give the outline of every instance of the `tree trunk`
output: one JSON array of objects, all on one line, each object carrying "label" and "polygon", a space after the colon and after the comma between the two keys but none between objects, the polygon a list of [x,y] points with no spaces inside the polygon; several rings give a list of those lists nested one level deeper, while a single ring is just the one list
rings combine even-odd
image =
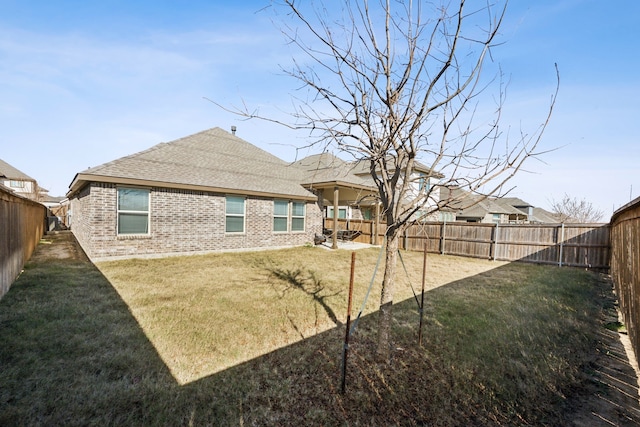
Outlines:
[{"label": "tree trunk", "polygon": [[398,253],[399,233],[395,230],[387,235],[385,259],[385,267],[382,285],[381,297],[379,313],[378,338],[377,355],[380,360],[386,362],[390,362],[391,340],[392,308],[394,291],[395,289],[395,275]]}]

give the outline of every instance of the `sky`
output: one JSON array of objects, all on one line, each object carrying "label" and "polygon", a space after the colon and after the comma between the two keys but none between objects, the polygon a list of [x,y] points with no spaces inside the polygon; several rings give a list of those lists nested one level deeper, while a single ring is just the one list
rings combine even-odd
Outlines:
[{"label": "sky", "polygon": [[[32,177],[52,195],[64,195],[76,172],[213,127],[236,128],[238,136],[289,162],[315,152],[305,149],[309,135],[262,121],[244,121],[220,108],[209,100],[231,107],[245,104],[265,115],[279,116],[289,109],[298,84],[282,73],[296,55],[273,22],[269,1],[131,1],[107,0],[99,2],[76,1],[0,0],[0,158]],[[565,195],[585,200],[604,213],[603,221],[607,221],[614,210],[640,195],[640,145],[636,139],[640,132],[640,28],[637,24],[640,2],[633,0],[511,0],[500,36],[503,43],[493,55],[510,80],[503,125],[518,128],[543,121],[556,81],[554,64],[558,63],[560,87],[555,109],[539,147],[550,152],[532,161],[509,183],[515,187],[509,194],[546,209]]]}]

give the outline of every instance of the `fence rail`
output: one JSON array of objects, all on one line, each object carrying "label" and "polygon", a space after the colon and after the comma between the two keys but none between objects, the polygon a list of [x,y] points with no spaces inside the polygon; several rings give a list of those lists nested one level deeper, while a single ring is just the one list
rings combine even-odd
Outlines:
[{"label": "fence rail", "polygon": [[[539,224],[535,225],[432,222],[409,226],[401,243],[403,249],[422,251],[426,243],[428,252],[506,261],[520,261],[551,265],[583,267],[608,271],[610,264],[610,224]],[[338,224],[340,229],[361,231],[356,241],[366,243],[381,243],[386,225],[382,223],[377,226],[373,221],[363,220],[346,220],[340,219]]]},{"label": "fence rail", "polygon": [[45,230],[45,222],[47,209],[44,205],[16,195],[0,187],[0,299],[8,290],[12,283],[21,271],[25,263],[29,259]]},{"label": "fence rail", "polygon": [[636,356],[640,356],[640,228],[640,197],[615,212],[611,220],[611,243],[612,247],[611,266],[611,272],[619,302],[619,306]]}]

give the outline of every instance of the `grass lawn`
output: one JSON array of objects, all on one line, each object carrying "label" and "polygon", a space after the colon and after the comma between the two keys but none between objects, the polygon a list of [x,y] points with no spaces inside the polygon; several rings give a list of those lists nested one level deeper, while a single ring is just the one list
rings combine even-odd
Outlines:
[{"label": "grass lawn", "polygon": [[[420,288],[421,253],[403,253],[410,279],[400,267],[394,313],[394,356],[390,365],[375,363],[373,355],[380,279],[376,283],[350,348],[346,395],[340,394],[340,366],[351,252],[311,248],[110,262],[94,265],[71,260],[32,261],[0,303],[0,425],[104,425],[566,425],[571,415],[571,403],[593,386],[589,381],[603,310],[611,307],[610,287],[597,276],[587,271],[429,255],[423,347],[417,347],[418,310],[408,283]],[[354,310],[358,312],[377,260],[378,249],[357,251]]]}]

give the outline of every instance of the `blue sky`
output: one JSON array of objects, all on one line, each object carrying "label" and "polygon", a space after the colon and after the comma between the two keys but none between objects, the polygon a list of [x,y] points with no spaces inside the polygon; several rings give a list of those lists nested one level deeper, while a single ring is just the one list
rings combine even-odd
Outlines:
[{"label": "blue sky", "polygon": [[[280,73],[280,66],[289,66],[293,52],[264,11],[267,1],[220,2],[206,1],[173,2],[165,1],[0,1],[0,157],[39,181],[53,195],[63,195],[76,172],[147,148],[216,126],[226,129],[237,125],[237,135],[286,160],[294,160],[297,147],[307,144],[306,135],[259,121],[241,121],[207,101],[205,97],[227,105],[245,103],[267,115],[289,109],[296,83]],[[566,194],[589,201],[605,212],[605,221],[614,209],[640,195],[639,158],[640,100],[640,32],[636,22],[640,12],[640,2],[629,0],[606,2],[599,0],[512,0],[502,31],[503,44],[493,56],[510,78],[506,121],[516,127],[541,121],[555,84],[554,62],[558,64],[562,80],[556,108],[541,148],[558,149],[526,165],[526,171],[515,178],[513,195],[547,209],[550,201]]]}]

